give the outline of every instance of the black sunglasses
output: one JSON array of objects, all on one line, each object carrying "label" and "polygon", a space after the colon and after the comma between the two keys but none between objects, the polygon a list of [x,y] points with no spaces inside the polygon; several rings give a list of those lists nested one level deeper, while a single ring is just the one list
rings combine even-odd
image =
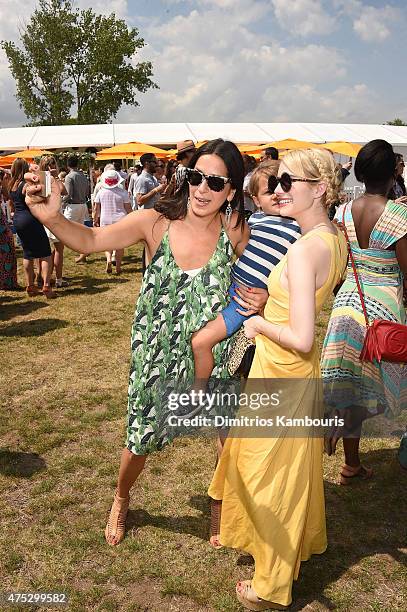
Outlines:
[{"label": "black sunglasses", "polygon": [[205,179],[210,190],[217,192],[221,191],[225,188],[226,184],[232,181],[228,178],[216,175],[206,175],[200,171],[192,168],[187,168],[186,173],[186,179],[191,186],[197,186],[201,184]]},{"label": "black sunglasses", "polygon": [[283,191],[285,192],[289,192],[294,182],[318,182],[320,179],[312,179],[292,177],[287,173],[285,172],[280,176],[282,177],[277,177],[274,175],[269,176],[268,181],[268,193],[274,193],[276,188],[280,184]]}]

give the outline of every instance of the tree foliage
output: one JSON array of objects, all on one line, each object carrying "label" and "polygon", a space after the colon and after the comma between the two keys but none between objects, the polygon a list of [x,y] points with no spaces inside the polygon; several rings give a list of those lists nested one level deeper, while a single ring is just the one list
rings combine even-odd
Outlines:
[{"label": "tree foliage", "polygon": [[395,119],[386,122],[386,125],[401,126],[406,126],[407,124],[403,120],[399,118],[395,118]]},{"label": "tree foliage", "polygon": [[117,19],[114,14],[107,16],[95,14],[92,9],[84,10],[74,9],[71,0],[40,0],[26,27],[20,33],[21,48],[11,41],[2,41],[17,88],[16,96],[31,125],[53,125],[77,123],[104,123],[114,118],[122,104],[138,105],[137,94],[157,85],[151,80],[152,72],[152,62],[134,62],[136,51],[145,45],[136,28],[129,28],[124,20]]}]

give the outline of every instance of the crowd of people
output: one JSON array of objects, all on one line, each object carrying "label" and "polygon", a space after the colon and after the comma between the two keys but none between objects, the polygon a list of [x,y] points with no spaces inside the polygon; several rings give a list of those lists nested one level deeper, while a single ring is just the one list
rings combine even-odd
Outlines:
[{"label": "crowd of people", "polygon": [[[177,161],[164,164],[148,153],[140,157],[141,166],[129,175],[118,164],[107,165],[99,175],[92,197],[93,227],[87,227],[84,201],[89,193],[72,159],[64,181],[50,158],[29,169],[20,161],[13,166],[7,194],[13,203],[15,227],[23,245],[27,292],[33,292],[33,259],[40,258],[44,294],[49,292],[52,265],[62,271],[62,249],[51,256],[50,239],[79,253],[79,262],[94,252],[106,252],[106,273],[112,273],[112,257],[116,256],[116,272],[120,273],[124,248],[140,242],[145,244],[145,269],[132,328],[126,443],[121,459],[116,490],[105,531],[107,544],[118,545],[124,538],[131,489],[143,469],[148,455],[166,447],[178,433],[171,425],[168,395],[207,389],[208,379],[229,379],[228,363],[239,328],[248,340],[255,340],[255,351],[245,388],[251,391],[268,391],[270,380],[290,381],[290,395],[279,407],[285,417],[300,421],[305,417],[323,418],[324,403],[335,417],[327,436],[307,430],[298,436],[284,426],[271,435],[243,435],[237,424],[218,437],[218,462],[208,491],[211,501],[211,545],[216,548],[227,546],[247,551],[255,559],[254,577],[236,584],[236,597],[247,610],[281,609],[292,604],[292,582],[298,578],[301,562],[327,549],[322,467],[323,449],[331,456],[342,438],[346,458],[338,479],[342,486],[374,477],[370,466],[360,464],[359,447],[363,421],[381,413],[393,418],[407,407],[406,364],[360,360],[367,325],[348,252],[354,254],[368,317],[405,324],[402,281],[407,272],[407,209],[401,165],[389,143],[378,139],[363,146],[355,161],[355,177],[365,185],[365,193],[354,201],[342,203],[343,180],[350,167],[338,166],[329,150],[314,148],[288,152],[281,161],[276,150],[267,151],[260,164],[242,156],[234,143],[217,138],[196,149],[192,141],[179,143]],[[315,340],[316,319],[332,294],[336,293],[321,356]],[[42,197],[38,170],[46,168],[54,171],[50,197]],[[407,468],[407,439],[402,441],[398,456],[401,465]],[[5,249],[8,265],[13,266],[12,253]],[[8,245],[9,235],[5,231],[1,238]],[[324,384],[325,400],[321,399],[321,380]],[[181,416],[190,416],[191,405]],[[15,287],[15,275],[8,286]]]}]

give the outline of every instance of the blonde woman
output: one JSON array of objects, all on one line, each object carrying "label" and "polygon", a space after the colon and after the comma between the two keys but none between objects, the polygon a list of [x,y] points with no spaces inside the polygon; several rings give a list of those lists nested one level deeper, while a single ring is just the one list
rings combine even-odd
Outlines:
[{"label": "blonde woman", "polygon": [[[245,392],[252,393],[273,390],[279,392],[276,414],[288,418],[317,418],[321,416],[317,408],[321,405],[319,352],[315,342],[315,318],[345,271],[347,252],[345,239],[328,218],[327,209],[337,198],[341,179],[332,155],[328,151],[309,149],[292,152],[286,155],[280,166],[278,176],[268,178],[269,191],[275,191],[282,216],[294,218],[301,228],[302,237],[291,246],[287,254],[273,269],[268,280],[269,297],[263,317],[253,316],[244,322],[246,337],[256,338],[256,352]],[[249,610],[262,610],[287,607],[291,602],[292,581],[298,577],[300,564],[314,553],[323,553],[327,547],[322,472],[323,437],[319,429],[316,433],[310,428],[293,428],[281,426],[273,429],[232,430],[226,442],[209,491],[211,498],[223,501],[219,542],[226,546],[245,550],[255,558],[254,580],[239,582],[236,587],[237,598]],[[259,416],[273,416],[272,407],[268,406],[257,412]]]},{"label": "blonde woman", "polygon": [[[49,239],[50,243],[53,247],[51,263],[51,275],[54,268],[55,270],[56,279],[55,282],[55,286],[59,288],[68,286],[68,282],[63,279],[64,244],[49,230],[46,227],[45,230]],[[63,179],[59,177],[60,173],[56,160],[53,156],[49,155],[41,158],[39,165],[40,171],[50,171],[51,175],[58,181],[61,191],[61,196],[67,195],[67,192],[65,188]]]}]

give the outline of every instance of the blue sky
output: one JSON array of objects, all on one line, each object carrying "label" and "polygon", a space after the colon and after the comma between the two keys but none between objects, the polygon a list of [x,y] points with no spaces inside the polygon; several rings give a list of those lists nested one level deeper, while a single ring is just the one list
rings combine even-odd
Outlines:
[{"label": "blue sky", "polygon": [[[154,67],[154,79],[161,88],[139,96],[140,108],[125,107],[120,110],[116,122],[237,121],[264,122],[283,121],[380,123],[398,116],[407,121],[406,85],[404,75],[404,49],[407,39],[407,3],[401,0],[294,0],[114,0],[77,0],[78,7],[92,7],[95,11],[115,13],[130,25],[137,26],[147,44],[137,58],[152,60]],[[15,89],[2,51],[0,61],[0,126],[22,125],[26,120],[13,95]],[[9,0],[0,0],[0,20],[1,38],[16,39],[19,27],[35,5],[34,0],[15,0],[11,16]]]}]

